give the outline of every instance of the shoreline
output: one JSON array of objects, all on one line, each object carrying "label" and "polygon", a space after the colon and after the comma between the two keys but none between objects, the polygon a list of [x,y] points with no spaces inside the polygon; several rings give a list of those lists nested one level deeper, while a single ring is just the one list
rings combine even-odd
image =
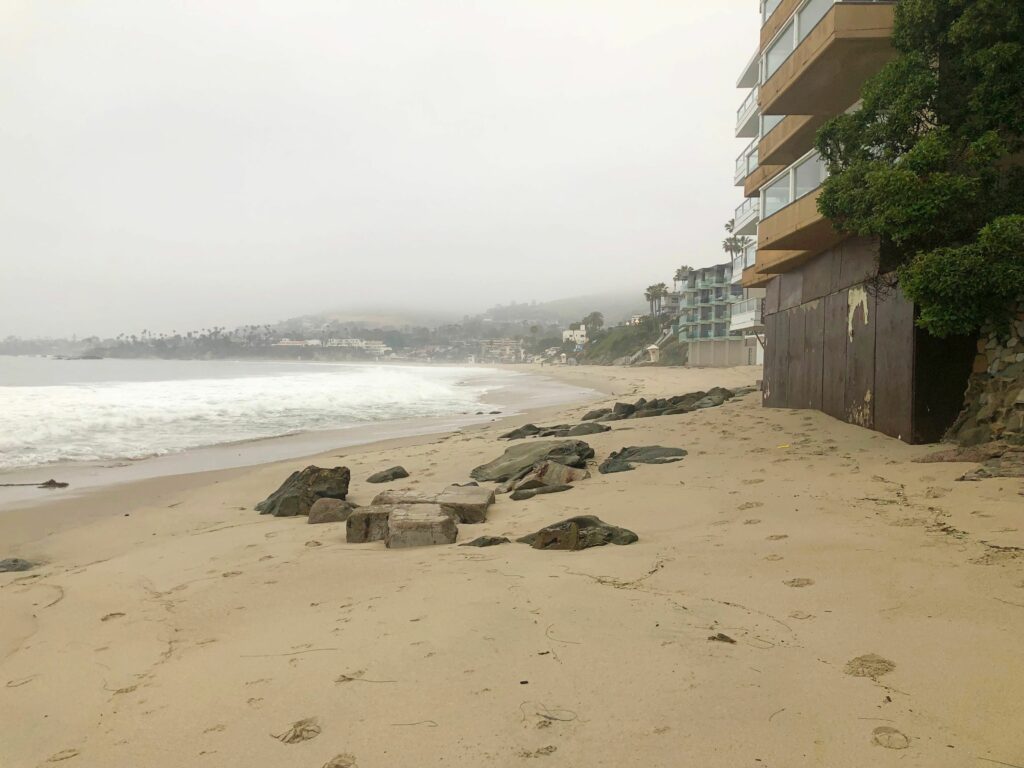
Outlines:
[{"label": "shoreline", "polygon": [[[581,765],[675,767],[681,754],[707,768],[762,764],[797,768],[918,765],[955,768],[980,758],[1011,764],[1024,748],[1019,728],[1024,672],[1018,661],[1024,618],[1024,534],[1019,523],[1020,480],[955,481],[970,465],[914,462],[936,446],[911,446],[815,412],[763,409],[755,392],[703,411],[608,423],[612,431],[585,436],[599,461],[627,444],[686,448],[683,461],[584,479],[566,491],[517,502],[501,494],[482,524],[459,526],[458,544],[482,535],[515,538],[567,517],[589,513],[638,533],[639,542],[572,552],[545,551],[514,543],[483,549],[444,545],[400,550],[346,542],[345,524],[309,525],[304,519],[263,517],[252,509],[306,459],[118,485],[62,503],[37,506],[26,516],[49,521],[37,537],[0,554],[44,561],[32,572],[0,574],[0,708],[16,713],[19,727],[0,732],[0,755],[17,768],[49,764],[111,768],[199,766],[270,768],[285,764],[320,766],[345,753],[361,768],[441,763],[458,768]],[[364,505],[384,488],[437,492],[510,447],[496,438],[511,422],[574,423],[596,404],[574,402],[445,433],[395,439],[323,454],[321,465],[351,468],[350,499]],[[604,391],[599,404],[754,383],[756,369],[572,369],[544,372]],[[303,718],[317,718],[320,735],[297,745],[271,738]],[[368,474],[396,463],[409,469],[410,478],[386,485],[367,484]],[[18,515],[0,514],[0,541],[14,542]]]}]

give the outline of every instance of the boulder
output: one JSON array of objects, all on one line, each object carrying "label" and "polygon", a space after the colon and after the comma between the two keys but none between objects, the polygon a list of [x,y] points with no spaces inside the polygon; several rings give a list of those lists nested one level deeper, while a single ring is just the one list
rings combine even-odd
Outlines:
[{"label": "boulder", "polygon": [[32,569],[37,564],[20,558],[8,558],[0,560],[0,572],[20,572]]},{"label": "boulder", "polygon": [[488,463],[474,468],[470,474],[476,480],[481,481],[502,482],[523,475],[537,463],[549,459],[569,466],[584,467],[587,459],[594,457],[594,451],[586,442],[575,440],[563,441],[539,441],[512,446],[505,451],[503,455]]},{"label": "boulder", "polygon": [[453,485],[444,489],[437,497],[437,502],[445,513],[450,515],[460,523],[470,524],[481,523],[485,521],[488,508],[495,500],[495,494],[493,490],[477,486],[465,486]]},{"label": "boulder", "polygon": [[393,510],[409,508],[405,507],[386,505],[355,508],[349,515],[346,521],[346,542],[351,543],[364,543],[383,540],[387,537],[389,516]]},{"label": "boulder", "polygon": [[401,466],[396,466],[383,470],[373,474],[367,478],[367,482],[376,484],[388,482],[409,477],[409,473]]},{"label": "boulder", "polygon": [[482,547],[488,547],[507,543],[511,543],[509,539],[505,537],[489,536],[481,536],[469,542],[464,543],[459,546]]},{"label": "boulder", "polygon": [[612,408],[601,408],[599,409],[591,410],[582,417],[581,421],[588,421],[601,418],[612,413]]},{"label": "boulder", "polygon": [[402,490],[396,489],[390,489],[382,492],[376,495],[371,502],[371,506],[388,505],[425,504],[433,504],[437,503],[437,494],[428,494],[418,491],[406,489]]},{"label": "boulder", "polygon": [[569,437],[573,437],[606,432],[612,430],[608,426],[594,422],[589,422],[576,425],[567,430],[563,436]]},{"label": "boulder", "polygon": [[257,504],[255,509],[262,514],[271,514],[275,516],[294,516],[307,514],[315,501],[322,498],[346,499],[350,480],[350,470],[346,467],[324,468],[309,466],[300,472],[295,472],[272,494],[265,500]]},{"label": "boulder", "polygon": [[665,415],[670,408],[645,409],[639,410],[633,413],[629,418],[632,419],[654,417]]},{"label": "boulder", "polygon": [[526,500],[538,495],[561,492],[571,490],[573,486],[566,484],[558,485],[544,485],[527,489],[518,489],[510,494],[510,500]]},{"label": "boulder", "polygon": [[345,522],[356,506],[350,502],[329,498],[317,499],[309,510],[308,519],[309,524]]},{"label": "boulder", "polygon": [[595,516],[587,516],[573,517],[541,529],[533,534],[517,539],[518,542],[528,544],[536,549],[563,550],[577,550],[609,544],[626,545],[638,541],[638,536],[632,531],[605,523]]},{"label": "boulder", "polygon": [[385,539],[385,546],[390,549],[454,543],[458,534],[455,519],[438,505],[407,505],[393,508],[388,518]]},{"label": "boulder", "polygon": [[638,406],[632,404],[621,402],[617,402],[613,407],[613,414],[620,416],[628,416],[635,412]]},{"label": "boulder", "polygon": [[499,436],[498,439],[515,440],[538,435],[543,429],[534,424],[530,423]]},{"label": "boulder", "polygon": [[523,477],[514,486],[514,490],[526,490],[548,485],[565,485],[581,480],[587,479],[591,477],[589,470],[571,467],[549,460],[537,464]]},{"label": "boulder", "polygon": [[661,464],[678,461],[687,455],[687,451],[679,448],[668,448],[660,446],[648,446],[638,447],[634,446],[624,448],[617,452],[612,452],[607,459],[599,465],[598,471],[603,474],[634,470],[634,463]]}]

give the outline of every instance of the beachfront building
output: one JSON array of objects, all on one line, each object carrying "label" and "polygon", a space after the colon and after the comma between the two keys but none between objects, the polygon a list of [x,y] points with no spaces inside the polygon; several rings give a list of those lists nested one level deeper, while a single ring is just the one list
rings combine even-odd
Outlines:
[{"label": "beachfront building", "polygon": [[741,285],[765,290],[763,317],[765,340],[763,403],[768,407],[809,408],[916,443],[938,439],[959,412],[973,349],[973,340],[937,340],[914,326],[915,307],[897,289],[884,294],[871,289],[878,272],[878,241],[837,232],[816,206],[827,168],[813,147],[817,129],[831,117],[858,107],[862,83],[890,59],[895,2],[878,0],[762,0],[760,41],[737,81],[744,95],[736,116],[736,136],[746,141],[734,170],[745,199],[735,212],[735,234],[756,236],[756,244],[743,254]]},{"label": "beachfront building", "polygon": [[480,352],[479,360],[486,362],[520,362],[524,359],[525,351],[522,343],[519,339],[500,338],[498,339],[484,339],[479,342]]},{"label": "beachfront building", "polygon": [[687,364],[697,366],[755,365],[762,361],[762,351],[757,335],[760,325],[743,316],[738,324],[733,323],[733,307],[746,302],[753,302],[759,309],[763,290],[757,288],[747,289],[742,286],[731,261],[708,267],[684,270],[676,278],[677,289],[670,294],[668,302],[676,319],[674,328],[678,341],[687,345]]},{"label": "beachfront building", "polygon": [[571,327],[562,331],[562,339],[563,343],[570,342],[578,346],[586,344],[588,340],[586,327],[585,324],[578,324],[575,328]]}]

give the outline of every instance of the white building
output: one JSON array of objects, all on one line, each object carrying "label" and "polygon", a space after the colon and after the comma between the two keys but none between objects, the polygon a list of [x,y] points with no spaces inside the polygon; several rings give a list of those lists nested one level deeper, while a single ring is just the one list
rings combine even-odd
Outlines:
[{"label": "white building", "polygon": [[587,335],[586,326],[581,323],[577,329],[571,329],[563,330],[562,335],[563,343],[567,342],[571,342],[577,345],[584,344],[588,341]]}]

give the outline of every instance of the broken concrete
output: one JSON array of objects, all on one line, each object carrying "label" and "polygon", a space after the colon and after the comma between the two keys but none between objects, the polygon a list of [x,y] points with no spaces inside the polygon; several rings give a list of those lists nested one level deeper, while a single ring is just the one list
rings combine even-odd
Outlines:
[{"label": "broken concrete", "polygon": [[390,512],[387,524],[387,532],[385,536],[385,546],[390,549],[455,543],[457,535],[457,527],[454,518],[438,505],[405,505],[394,509]]}]

